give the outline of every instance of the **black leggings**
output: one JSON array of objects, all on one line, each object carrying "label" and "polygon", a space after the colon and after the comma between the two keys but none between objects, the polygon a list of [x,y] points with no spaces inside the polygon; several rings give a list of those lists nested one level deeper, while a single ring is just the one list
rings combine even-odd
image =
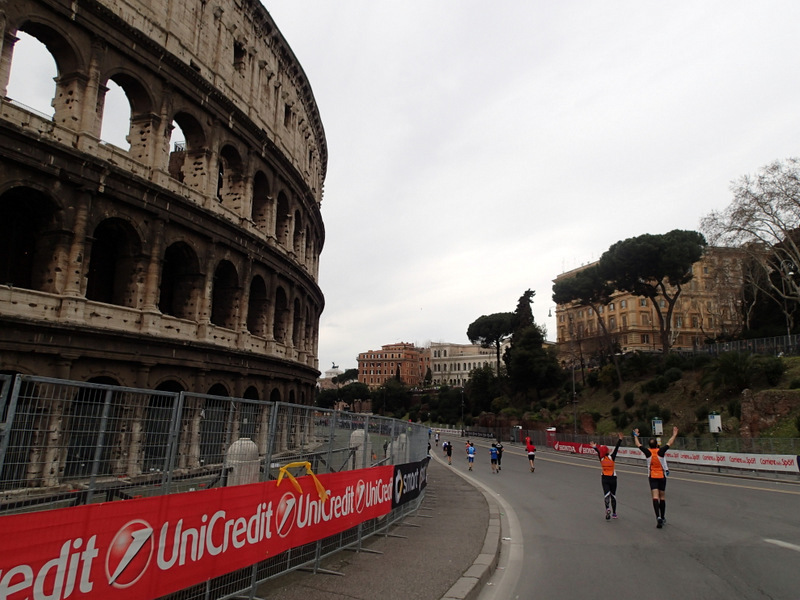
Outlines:
[{"label": "black leggings", "polygon": [[601,477],[604,496],[604,502],[607,509],[610,505],[613,511],[616,512],[616,502],[617,480],[617,476],[610,476],[604,475]]}]

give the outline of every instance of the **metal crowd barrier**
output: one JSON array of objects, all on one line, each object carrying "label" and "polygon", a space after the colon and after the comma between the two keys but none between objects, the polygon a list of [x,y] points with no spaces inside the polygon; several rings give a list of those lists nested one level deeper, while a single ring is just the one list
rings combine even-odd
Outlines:
[{"label": "metal crowd barrier", "polygon": [[[238,482],[249,467],[250,482],[275,480],[281,466],[298,461],[310,462],[315,475],[419,461],[427,455],[428,427],[385,417],[343,412],[285,403],[131,388],[21,375],[0,375],[0,516],[88,504],[208,489]],[[371,535],[388,533],[390,527],[418,508],[421,498],[398,507],[385,517],[368,521],[348,531],[292,549],[254,565],[167,596],[171,600],[254,598],[256,586],[269,579],[304,566],[318,570],[322,559],[345,548],[358,548]],[[248,466],[228,452],[238,440],[251,440],[257,448],[257,461]]]}]

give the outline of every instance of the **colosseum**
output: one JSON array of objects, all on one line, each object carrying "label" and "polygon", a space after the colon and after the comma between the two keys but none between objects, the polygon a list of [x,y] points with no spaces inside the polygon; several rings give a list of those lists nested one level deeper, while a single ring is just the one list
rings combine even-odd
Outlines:
[{"label": "colosseum", "polygon": [[[0,0],[2,21],[0,153],[0,371],[150,389],[311,404],[318,371],[317,354],[318,324],[324,301],[318,282],[319,257],[325,239],[320,209],[327,161],[326,141],[318,109],[306,75],[266,9],[258,0]],[[8,95],[10,77],[21,70],[27,87],[50,85],[52,114],[45,114]],[[51,54],[55,76],[15,64],[15,47],[25,35]],[[103,110],[111,88],[123,91],[130,113]],[[125,142],[108,142],[101,134],[107,126],[123,126]]]}]

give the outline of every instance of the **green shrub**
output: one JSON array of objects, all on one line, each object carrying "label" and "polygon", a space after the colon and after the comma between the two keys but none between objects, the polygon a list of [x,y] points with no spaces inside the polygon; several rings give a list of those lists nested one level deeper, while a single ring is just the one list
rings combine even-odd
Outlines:
[{"label": "green shrub", "polygon": [[621,392],[617,389],[615,389],[614,391],[613,389],[612,395],[615,402],[619,400],[621,396]]},{"label": "green shrub", "polygon": [[635,396],[633,390],[626,392],[624,396],[624,401],[626,408],[630,408],[634,405],[635,401]]},{"label": "green shrub", "polygon": [[680,380],[682,376],[682,369],[675,367],[666,370],[663,376],[671,383]]},{"label": "green shrub", "polygon": [[668,379],[664,375],[660,375],[642,385],[642,392],[649,394],[663,393],[668,389],[669,383]]},{"label": "green shrub", "polygon": [[761,371],[769,385],[777,385],[786,369],[785,364],[781,358],[775,357],[768,357],[760,357],[757,363],[758,367]]},{"label": "green shrub", "polygon": [[731,399],[728,404],[728,411],[731,417],[738,418],[736,419],[741,419],[741,401],[738,399]]},{"label": "green shrub", "polygon": [[589,371],[587,378],[587,384],[593,388],[597,388],[600,384],[599,377],[599,373],[596,368]]},{"label": "green shrub", "polygon": [[690,366],[686,363],[689,363],[690,359],[688,360],[681,354],[677,352],[670,352],[667,356],[664,365],[667,370],[675,368],[682,370]]},{"label": "green shrub", "polygon": [[699,406],[695,411],[695,415],[698,421],[703,421],[707,420],[709,413],[709,408],[705,406]]},{"label": "green shrub", "polygon": [[625,429],[627,425],[631,422],[630,416],[626,413],[622,412],[614,417],[615,424],[619,430]]},{"label": "green shrub", "polygon": [[789,389],[796,389],[800,388],[800,378],[795,378],[790,381],[789,385]]},{"label": "green shrub", "polygon": [[612,407],[610,412],[613,418],[617,416],[621,413],[621,409],[619,407],[615,406],[613,407]]}]

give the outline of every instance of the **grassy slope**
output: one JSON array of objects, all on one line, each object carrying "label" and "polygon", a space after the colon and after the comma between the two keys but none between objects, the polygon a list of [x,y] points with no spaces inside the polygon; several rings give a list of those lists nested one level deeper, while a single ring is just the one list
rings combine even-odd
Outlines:
[{"label": "grassy slope", "polygon": [[[724,433],[738,436],[739,420],[730,413],[739,397],[738,393],[720,394],[709,385],[703,386],[701,381],[703,374],[702,370],[684,371],[682,379],[670,384],[665,393],[647,394],[641,391],[642,384],[652,379],[653,375],[625,381],[619,389],[621,399],[615,400],[612,392],[602,388],[584,388],[578,399],[578,413],[586,419],[585,415],[595,413],[602,417],[595,422],[597,433],[608,434],[621,429],[626,432],[632,428],[649,422],[649,417],[641,419],[644,405],[666,407],[671,414],[670,420],[664,423],[665,429],[677,425],[682,432],[696,434],[707,433],[707,412],[716,411],[722,415]],[[771,429],[761,432],[761,436],[790,437],[800,437],[797,427],[797,418],[800,413],[800,405],[792,413]],[[800,357],[788,357],[783,359],[788,368],[775,389],[788,389],[791,381],[800,379]],[[615,406],[621,412],[627,412],[631,417],[631,423],[620,429],[615,422],[611,412]],[[572,407],[568,406],[559,411],[562,422],[572,422]],[[634,395],[634,404],[629,409],[624,401],[625,394],[632,391]],[[768,390],[767,386],[754,387],[753,391]]]}]

